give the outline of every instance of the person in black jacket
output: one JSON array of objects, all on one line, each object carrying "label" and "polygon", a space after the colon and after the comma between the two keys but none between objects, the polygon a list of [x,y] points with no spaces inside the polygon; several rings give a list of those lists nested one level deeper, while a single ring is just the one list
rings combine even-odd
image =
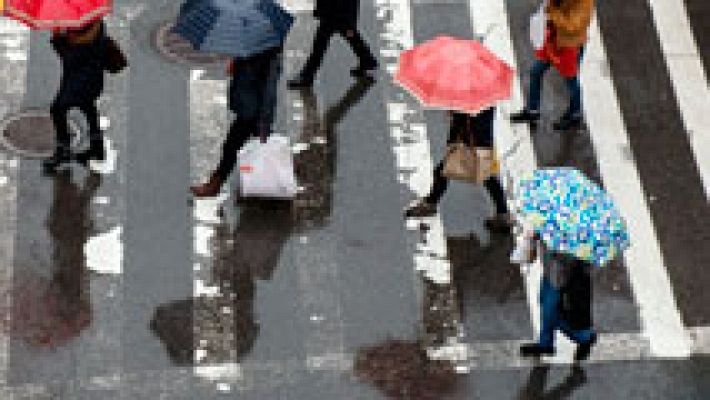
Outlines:
[{"label": "person in black jacket", "polygon": [[80,29],[70,30],[65,33],[54,32],[50,42],[61,60],[62,76],[58,93],[51,106],[50,111],[55,130],[56,140],[56,148],[54,154],[42,163],[46,173],[52,173],[58,167],[72,160],[67,118],[70,108],[79,108],[86,116],[89,127],[90,149],[77,155],[77,160],[85,164],[89,159],[104,160],[105,154],[102,133],[99,126],[99,116],[96,102],[104,89],[104,73],[108,60],[108,38],[103,21],[97,21]]},{"label": "person in black jacket", "polygon": [[[476,147],[491,148],[493,144],[493,130],[496,108],[491,107],[473,116],[464,113],[456,112],[451,112],[451,123],[447,145],[461,141],[470,145],[474,142]],[[434,178],[430,193],[425,197],[405,211],[405,217],[412,218],[433,216],[437,211],[437,206],[448,187],[448,179],[443,175],[444,161],[442,160],[435,169],[433,174]],[[496,210],[496,216],[485,221],[489,230],[508,231],[513,223],[509,212],[502,184],[497,176],[492,176],[485,180],[484,184],[495,204]]]},{"label": "person in black jacket", "polygon": [[357,28],[357,22],[359,10],[359,0],[316,0],[314,15],[320,22],[316,32],[312,51],[299,75],[288,82],[289,89],[302,88],[312,86],[315,75],[323,59],[331,37],[336,33],[344,37],[348,42],[359,59],[359,65],[350,71],[353,77],[364,77],[368,71],[374,70],[378,65],[377,61],[365,42]]}]

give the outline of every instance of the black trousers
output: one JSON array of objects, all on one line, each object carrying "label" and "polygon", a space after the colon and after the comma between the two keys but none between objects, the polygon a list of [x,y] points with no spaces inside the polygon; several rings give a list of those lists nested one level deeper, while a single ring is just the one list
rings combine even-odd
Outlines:
[{"label": "black trousers", "polygon": [[237,117],[232,123],[222,147],[222,155],[219,163],[214,173],[223,181],[227,179],[235,167],[237,160],[237,156],[239,151],[250,137],[257,136],[258,119],[249,119]]},{"label": "black trousers", "polygon": [[60,101],[55,101],[50,108],[50,112],[55,131],[57,146],[67,149],[70,147],[70,142],[71,138],[68,125],[68,113],[70,109],[75,108],[80,109],[87,119],[89,127],[89,135],[90,141],[98,141],[102,140],[102,134],[99,123],[99,115],[95,100],[91,100],[77,105]]},{"label": "black trousers", "polygon": [[332,23],[321,21],[316,31],[312,50],[303,68],[301,75],[307,78],[313,78],[320,66],[327,50],[331,38],[334,34],[338,33],[347,41],[362,64],[374,63],[376,59],[373,55],[356,27],[352,27],[353,34],[351,38],[346,35],[347,28],[334,25]]}]

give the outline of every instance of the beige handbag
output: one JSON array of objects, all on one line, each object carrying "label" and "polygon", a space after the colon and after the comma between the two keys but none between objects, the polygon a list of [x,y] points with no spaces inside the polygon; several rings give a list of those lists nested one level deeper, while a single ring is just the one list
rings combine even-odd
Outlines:
[{"label": "beige handbag", "polygon": [[444,177],[455,180],[459,180],[474,183],[481,183],[493,175],[497,175],[499,168],[498,162],[495,157],[493,149],[469,146],[462,142],[458,142],[449,145],[446,154],[442,173]]}]

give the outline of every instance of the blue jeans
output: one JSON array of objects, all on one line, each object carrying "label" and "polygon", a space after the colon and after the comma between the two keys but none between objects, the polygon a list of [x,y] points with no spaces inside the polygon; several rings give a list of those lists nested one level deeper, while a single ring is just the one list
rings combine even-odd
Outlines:
[{"label": "blue jeans", "polygon": [[[530,71],[529,94],[526,109],[539,112],[542,92],[542,85],[543,77],[546,72],[550,68],[551,64],[536,59]],[[582,112],[581,86],[578,75],[574,77],[564,79],[570,95],[570,100],[568,108],[564,115],[567,117],[580,117]],[[581,64],[584,52],[584,47],[581,47],[579,52],[578,63]]]},{"label": "blue jeans", "polygon": [[579,344],[589,342],[594,332],[593,329],[572,330],[567,323],[560,316],[559,308],[560,300],[560,293],[559,289],[555,288],[547,278],[543,278],[541,282],[540,298],[541,306],[541,330],[539,338],[539,345],[543,347],[554,347],[555,331],[560,330],[572,341]]}]

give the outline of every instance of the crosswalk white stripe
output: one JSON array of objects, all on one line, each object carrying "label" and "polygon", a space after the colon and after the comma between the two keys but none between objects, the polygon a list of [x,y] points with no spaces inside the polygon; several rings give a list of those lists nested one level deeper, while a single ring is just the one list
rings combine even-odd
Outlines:
[{"label": "crosswalk white stripe", "polygon": [[[530,134],[530,130],[526,123],[513,125],[508,121],[507,116],[514,111],[524,108],[524,99],[519,77],[527,71],[519,71],[512,43],[512,37],[508,23],[506,6],[503,0],[495,0],[484,3],[474,0],[469,0],[469,7],[473,27],[479,38],[482,32],[491,32],[484,38],[484,44],[501,58],[518,71],[513,84],[512,96],[510,100],[499,104],[499,111],[496,121],[495,136],[496,146],[499,151],[517,146],[517,150],[503,163],[502,168],[506,177],[507,190],[511,190],[512,181],[518,178],[523,172],[537,169],[538,165]],[[539,288],[542,271],[541,262],[537,260],[523,270],[532,327],[535,333],[539,332],[540,326]],[[567,357],[571,351],[562,341],[558,352],[561,357]]]},{"label": "crosswalk white stripe", "polygon": [[690,25],[685,4],[682,0],[649,0],[650,6],[666,64],[676,96],[682,118],[687,132],[698,169],[704,186],[706,197],[710,197],[710,113],[710,92],[706,75]]},{"label": "crosswalk white stripe", "polygon": [[[17,199],[18,159],[3,151],[0,155],[0,218],[3,222],[0,226],[0,294],[0,309],[5,310],[5,316],[13,316],[11,295],[13,287],[14,248],[17,223],[16,215]],[[23,100],[27,71],[26,62],[28,57],[30,32],[28,28],[9,20],[0,20],[0,83],[0,95],[4,101],[0,104],[0,121],[19,108]],[[6,387],[7,383],[9,348],[9,332],[4,329],[0,334],[0,387]],[[4,321],[3,326],[8,327],[8,321]]]},{"label": "crosswalk white stripe", "polygon": [[[386,105],[388,125],[393,141],[393,151],[396,163],[398,181],[406,187],[420,199],[425,196],[433,181],[433,166],[426,126],[420,105],[410,95],[392,84],[388,84],[382,91]],[[410,0],[376,0],[377,19],[381,22],[380,35],[380,51],[386,71],[391,75],[396,71],[400,52],[413,46],[414,42],[412,29]],[[421,220],[428,225],[428,230],[422,235],[413,255],[414,266],[425,278],[438,285],[451,285],[451,265],[447,258],[446,242],[441,217],[437,215]],[[441,359],[461,360],[466,358],[465,348],[458,343],[463,334],[458,321],[449,321],[458,327],[459,336],[449,338],[445,346],[428,349],[431,356]],[[409,231],[419,231],[419,221],[409,220],[405,223]]]},{"label": "crosswalk white stripe", "polygon": [[611,78],[605,72],[608,67],[608,60],[603,46],[597,22],[595,18],[590,28],[590,37],[585,56],[585,64],[581,74],[586,117],[600,172],[607,189],[616,202],[627,221],[632,245],[624,253],[626,267],[639,311],[643,332],[648,337],[652,354],[661,357],[688,357],[690,350],[690,343],[675,300],[646,199],[643,194],[642,183],[634,161],[629,156],[630,145],[617,97]]}]

